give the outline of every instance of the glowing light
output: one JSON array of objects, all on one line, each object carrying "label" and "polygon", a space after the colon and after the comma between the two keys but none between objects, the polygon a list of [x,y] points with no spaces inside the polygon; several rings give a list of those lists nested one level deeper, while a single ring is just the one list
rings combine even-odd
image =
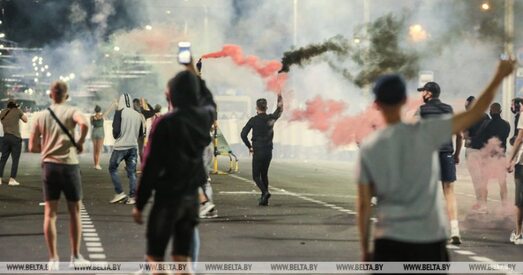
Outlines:
[{"label": "glowing light", "polygon": [[481,7],[484,11],[485,9],[485,11],[490,9],[490,5],[486,2],[482,4]]},{"label": "glowing light", "polygon": [[0,48],[4,48],[4,45],[2,44],[0,44]]},{"label": "glowing light", "polygon": [[69,76],[70,79],[74,79],[75,78],[75,74],[73,73],[72,72]]},{"label": "glowing light", "polygon": [[32,63],[33,67],[36,67],[38,65],[36,63]]},{"label": "glowing light", "polygon": [[[34,64],[34,61],[35,63],[38,59],[38,56],[34,56],[32,60],[33,64]],[[33,65],[33,66],[34,66],[35,65]]]},{"label": "glowing light", "polygon": [[43,66],[46,68],[44,69],[48,69],[48,65]]},{"label": "glowing light", "polygon": [[49,77],[51,76],[51,73],[49,72],[47,72],[46,76]]},{"label": "glowing light", "polygon": [[5,33],[0,33],[0,38],[4,38],[5,37]]},{"label": "glowing light", "polygon": [[38,71],[38,67],[35,67],[34,70],[37,71]]},{"label": "glowing light", "polygon": [[166,10],[166,14],[171,14],[171,11],[170,10]]},{"label": "glowing light", "polygon": [[35,82],[37,83],[38,82],[38,78],[35,78],[34,81]]},{"label": "glowing light", "polygon": [[114,49],[114,51],[120,51],[120,48],[117,46],[115,46]]},{"label": "glowing light", "polygon": [[68,82],[70,80],[69,77],[65,77],[64,76],[63,81]]},{"label": "glowing light", "polygon": [[42,67],[41,70],[41,72],[44,72],[45,70],[46,69]]},{"label": "glowing light", "polygon": [[51,93],[51,91],[50,90],[46,90],[46,95],[50,95]]},{"label": "glowing light", "polygon": [[105,54],[106,59],[107,58],[111,56],[109,54]]},{"label": "glowing light", "polygon": [[421,25],[417,24],[413,25],[412,24],[409,28],[409,35],[412,41],[415,42],[420,42],[425,40],[428,38],[428,34]]},{"label": "glowing light", "polygon": [[39,75],[38,71],[35,75],[38,77]]},{"label": "glowing light", "polygon": [[152,30],[152,26],[150,25],[146,25],[145,28],[147,30]]},{"label": "glowing light", "polygon": [[352,41],[356,44],[358,44],[362,41],[360,39],[356,38]]},{"label": "glowing light", "polygon": [[0,19],[0,24],[2,24],[3,23]]}]

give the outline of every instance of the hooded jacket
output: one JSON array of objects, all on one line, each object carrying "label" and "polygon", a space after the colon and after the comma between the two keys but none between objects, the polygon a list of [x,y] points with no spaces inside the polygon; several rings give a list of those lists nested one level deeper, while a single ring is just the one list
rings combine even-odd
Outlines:
[{"label": "hooded jacket", "polygon": [[155,204],[175,205],[182,200],[178,198],[190,196],[196,198],[197,194],[197,189],[207,178],[202,157],[204,149],[212,141],[209,134],[215,112],[215,104],[210,93],[203,82],[190,72],[184,71],[169,81],[171,103],[174,107],[173,111],[157,119],[152,127],[149,142],[145,151],[144,163],[142,171],[142,176],[138,185],[136,207],[141,211],[151,196],[153,190],[155,190]]},{"label": "hooded jacket", "polygon": [[143,116],[133,109],[132,100],[128,93],[123,93],[120,97],[117,109],[115,113],[112,126],[113,126],[113,136],[115,140],[114,146],[114,150],[125,150],[137,147],[138,145],[137,138],[144,135],[145,125],[145,120]]}]

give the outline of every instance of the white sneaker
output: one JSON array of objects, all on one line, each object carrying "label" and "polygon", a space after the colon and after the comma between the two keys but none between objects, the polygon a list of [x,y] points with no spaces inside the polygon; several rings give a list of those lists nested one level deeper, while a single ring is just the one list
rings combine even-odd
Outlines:
[{"label": "white sneaker", "polygon": [[510,237],[510,242],[514,243],[515,239],[516,241],[516,236],[515,231],[512,231]]},{"label": "white sneaker", "polygon": [[11,186],[17,186],[21,184],[14,179],[15,178],[10,178],[9,181],[8,185]]},{"label": "white sneaker", "polygon": [[208,201],[206,202],[200,206],[200,210],[199,214],[200,218],[201,218],[207,215],[207,213],[208,213],[215,208],[215,206],[212,202]]},{"label": "white sneaker", "polygon": [[99,165],[97,165],[93,168],[97,170],[102,170],[102,167]]},{"label": "white sneaker", "polygon": [[127,195],[123,192],[119,194],[116,194],[110,202],[111,203],[118,203],[126,199],[127,197]]},{"label": "white sneaker", "polygon": [[85,267],[89,265],[90,265],[90,261],[87,260],[80,254],[79,253],[77,257],[71,256],[71,258],[69,267],[72,268],[77,267],[75,268],[81,267]]},{"label": "white sneaker", "polygon": [[59,259],[57,258],[53,259],[51,259],[48,261],[47,268],[48,271],[58,271],[59,269]]},{"label": "white sneaker", "polygon": [[523,245],[523,235],[521,234],[517,236],[515,236],[514,243],[516,245]]},{"label": "white sneaker", "polygon": [[134,205],[136,202],[134,197],[130,197],[126,200],[125,204]]}]

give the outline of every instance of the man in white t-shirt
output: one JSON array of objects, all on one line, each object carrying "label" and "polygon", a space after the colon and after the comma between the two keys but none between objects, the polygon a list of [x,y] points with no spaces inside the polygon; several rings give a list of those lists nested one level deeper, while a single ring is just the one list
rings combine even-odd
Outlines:
[{"label": "man in white t-shirt", "polygon": [[[65,104],[68,97],[66,82],[58,81],[50,85],[50,96],[53,103],[48,109],[41,112],[35,117],[30,137],[29,150],[34,153],[41,153],[42,159],[43,189],[45,202],[44,231],[50,258],[48,268],[57,269],[59,261],[56,240],[57,236],[56,225],[58,203],[61,193],[65,195],[70,216],[71,256],[71,266],[81,265],[87,262],[79,252],[81,240],[80,206],[82,197],[82,188],[78,156],[83,150],[83,146],[88,130],[88,125],[87,121],[79,109]],[[74,136],[76,124],[80,127],[80,138],[75,140]]]},{"label": "man in white t-shirt", "polygon": [[[515,139],[512,151],[509,156],[508,172],[514,171],[515,183],[515,204],[517,209],[516,212],[516,222],[514,231],[510,234],[510,241],[517,245],[523,245],[523,233],[522,229],[523,221],[523,146],[521,146],[523,143],[523,125],[523,119],[519,119],[516,126],[518,133]],[[522,112],[523,112],[523,108],[517,108]]]},{"label": "man in white t-shirt", "polygon": [[453,135],[461,132],[480,118],[493,99],[497,88],[505,76],[511,74],[514,68],[515,62],[512,60],[500,62],[495,76],[470,111],[444,118],[422,120],[414,124],[405,124],[401,118],[401,110],[407,101],[405,81],[397,75],[386,75],[377,80],[373,89],[377,104],[386,122],[386,128],[378,131],[364,141],[360,151],[360,174],[358,184],[358,223],[363,261],[373,258],[369,248],[370,201],[372,196],[376,196],[378,200],[376,211],[377,220],[374,239],[374,261],[425,261],[429,262],[448,261],[448,255],[446,247],[449,231],[448,221],[443,203],[443,196],[438,184],[439,172],[438,148]]}]

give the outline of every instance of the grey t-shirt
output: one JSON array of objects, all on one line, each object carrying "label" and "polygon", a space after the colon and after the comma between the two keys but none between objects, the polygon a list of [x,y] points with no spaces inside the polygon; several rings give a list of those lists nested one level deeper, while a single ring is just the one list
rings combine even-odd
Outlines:
[{"label": "grey t-shirt", "polygon": [[0,113],[1,122],[3,126],[4,134],[10,134],[15,136],[19,138],[21,138],[20,127],[20,120],[24,114],[20,109],[16,108],[7,108],[3,110]]},{"label": "grey t-shirt", "polygon": [[438,148],[451,137],[452,122],[450,117],[444,118],[423,120],[414,124],[399,123],[378,131],[362,143],[360,151],[360,168],[359,183],[364,185],[373,184],[378,201],[376,208],[377,221],[374,238],[379,239],[389,239],[407,242],[433,242],[448,239],[448,222],[447,215],[444,209],[442,188],[439,183],[439,169]]}]

